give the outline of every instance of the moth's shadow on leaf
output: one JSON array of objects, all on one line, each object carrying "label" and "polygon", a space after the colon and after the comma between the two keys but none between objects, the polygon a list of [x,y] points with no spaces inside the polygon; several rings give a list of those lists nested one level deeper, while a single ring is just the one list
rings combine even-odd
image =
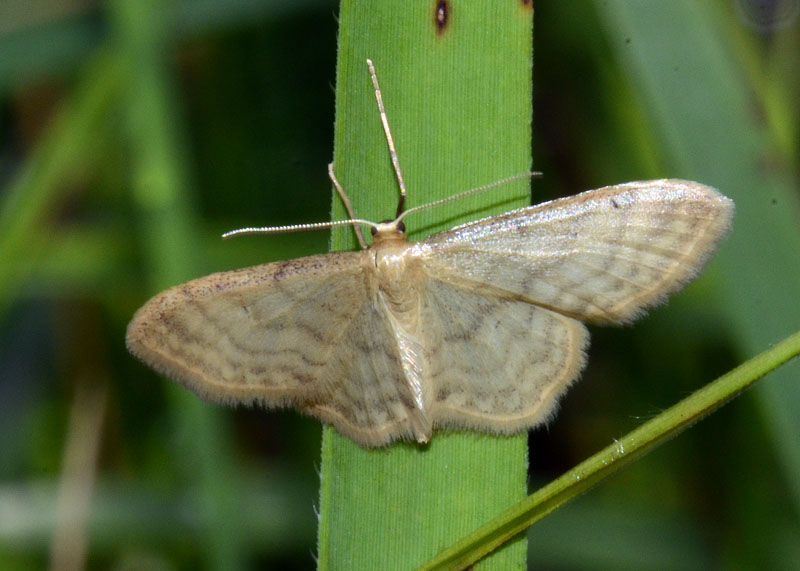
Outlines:
[{"label": "moth's shadow on leaf", "polygon": [[[471,221],[477,220],[498,214],[502,205],[507,205],[518,201],[523,198],[528,199],[528,206],[530,203],[530,194],[524,197],[520,196],[508,198],[494,202],[490,205],[477,208],[449,216],[446,218],[438,219],[434,222],[419,226],[415,225],[412,217],[410,222],[405,225],[410,229],[409,234],[416,237],[421,236],[423,237],[436,232],[441,231],[442,226],[449,228]],[[514,209],[506,208],[501,210],[504,212]]]}]

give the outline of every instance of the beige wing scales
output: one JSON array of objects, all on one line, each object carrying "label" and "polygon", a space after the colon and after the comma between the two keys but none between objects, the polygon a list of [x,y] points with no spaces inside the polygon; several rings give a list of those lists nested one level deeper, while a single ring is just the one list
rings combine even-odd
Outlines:
[{"label": "beige wing scales", "polygon": [[432,275],[450,275],[452,280],[471,283],[486,290],[510,293],[531,302],[583,320],[601,323],[618,323],[632,320],[645,308],[658,303],[698,273],[729,229],[733,212],[733,203],[714,189],[694,182],[678,180],[656,180],[630,183],[587,192],[571,197],[510,212],[501,216],[476,221],[430,237],[420,245],[420,253]]},{"label": "beige wing scales", "polygon": [[[363,303],[363,271],[357,262],[357,252],[310,257],[214,274],[176,286],[154,297],[138,311],[129,325],[126,340],[130,351],[160,372],[179,381],[207,400],[229,402],[261,401],[271,406],[299,402],[321,389],[315,381],[325,372],[328,355],[336,344],[342,329],[334,325],[339,320],[350,321]],[[308,299],[325,300],[317,306],[310,305]]]},{"label": "beige wing scales", "polygon": [[363,260],[364,252],[346,252],[315,256],[215,274],[179,285],[156,296],[138,311],[129,325],[126,340],[130,351],[157,370],[186,386],[206,400],[230,403],[258,403],[268,407],[291,406],[335,425],[342,433],[365,445],[377,445],[401,436],[408,423],[403,406],[409,400],[398,391],[403,387],[402,370],[387,319],[375,302],[375,282]]},{"label": "beige wing scales", "polygon": [[558,398],[578,376],[585,363],[584,349],[588,342],[588,333],[582,322],[532,304],[498,296],[488,296],[441,281],[432,279],[427,282],[422,299],[421,320],[427,353],[428,378],[435,388],[434,418],[437,425],[464,427],[493,432],[510,433],[545,422],[554,414]]},{"label": "beige wing scales", "polygon": [[697,274],[729,228],[733,210],[732,202],[709,187],[686,181],[666,180],[627,184],[611,187],[469,223],[431,237],[414,247],[427,275],[421,320],[427,349],[429,378],[435,388],[435,423],[498,432],[511,432],[540,424],[553,414],[559,398],[583,370],[588,333],[580,320],[604,323],[629,321]]},{"label": "beige wing scales", "polygon": [[307,401],[300,406],[301,410],[335,426],[338,431],[364,446],[378,446],[400,438],[412,438],[408,414],[414,407],[405,377],[394,332],[391,327],[386,313],[379,303],[366,303],[349,323],[343,324],[344,330],[336,351],[330,354],[329,371],[335,371],[335,383],[327,382],[332,388],[319,398]]}]

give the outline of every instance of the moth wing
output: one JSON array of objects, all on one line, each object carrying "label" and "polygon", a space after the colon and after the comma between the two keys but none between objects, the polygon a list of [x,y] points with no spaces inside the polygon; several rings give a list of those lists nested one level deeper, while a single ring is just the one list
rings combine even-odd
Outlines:
[{"label": "moth wing", "polygon": [[437,425],[464,427],[487,431],[508,433],[531,427],[546,421],[554,414],[558,399],[578,376],[585,363],[584,349],[588,343],[588,332],[581,322],[553,311],[508,297],[484,295],[475,289],[432,278],[426,282],[422,299],[420,320],[426,353],[428,377],[434,388],[433,416]]},{"label": "moth wing", "polygon": [[647,307],[657,304],[698,273],[729,230],[733,213],[733,203],[714,189],[694,182],[670,179],[630,183],[608,187],[469,223],[430,237],[418,245],[418,252],[431,275],[446,276],[455,283],[470,283],[485,290],[488,295],[514,295],[524,300],[588,322],[619,323],[633,320]]},{"label": "moth wing", "polygon": [[311,399],[301,404],[301,410],[335,426],[337,430],[363,446],[380,446],[398,439],[414,439],[409,413],[415,407],[404,372],[395,331],[382,304],[378,303],[375,289],[371,288],[371,296],[347,325],[341,336],[338,349],[329,355],[329,390],[321,398]]},{"label": "moth wing", "polygon": [[402,386],[402,371],[387,316],[375,302],[375,280],[363,262],[363,252],[343,252],[309,257],[214,274],[176,286],[154,297],[137,312],[128,327],[126,341],[130,351],[154,369],[186,386],[205,400],[229,403],[258,403],[267,407],[292,406],[335,425],[342,433],[365,445],[382,444],[401,435],[408,423],[397,387]]}]

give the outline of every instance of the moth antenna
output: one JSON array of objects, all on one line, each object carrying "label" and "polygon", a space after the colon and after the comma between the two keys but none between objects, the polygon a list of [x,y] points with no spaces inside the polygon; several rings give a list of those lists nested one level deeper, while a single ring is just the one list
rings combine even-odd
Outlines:
[{"label": "moth antenna", "polygon": [[390,154],[392,163],[400,190],[400,196],[397,209],[396,218],[399,219],[404,211],[406,196],[406,189],[392,135],[390,129],[375,68],[371,59],[367,59],[366,61],[375,92],[375,96],[380,114],[380,118],[382,123]]},{"label": "moth antenna", "polygon": [[347,211],[349,219],[345,220],[280,226],[258,227],[247,227],[229,231],[221,235],[223,239],[244,235],[255,234],[285,233],[317,230],[349,225],[353,227],[362,249],[368,248],[361,229],[362,224],[375,228],[379,227],[376,223],[355,217],[351,202],[335,176],[333,168],[334,164],[330,163],[328,167],[328,173]]},{"label": "moth antenna", "polygon": [[378,224],[366,220],[353,218],[348,220],[331,221],[314,223],[309,223],[281,226],[255,227],[247,227],[229,231],[222,234],[222,238],[225,239],[242,235],[253,234],[288,233],[314,230],[327,229],[335,227],[352,225],[360,230],[359,225],[366,225],[378,229]]},{"label": "moth antenna", "polygon": [[[328,165],[328,174],[342,201],[351,220],[356,220],[353,208],[349,198],[338,181],[334,173],[334,164],[333,162]],[[360,225],[356,224],[353,227],[360,245],[362,249],[366,249],[367,247]]]},{"label": "moth antenna", "polygon": [[429,208],[438,206],[445,203],[463,198],[470,195],[479,193],[504,184],[525,178],[531,178],[541,176],[542,172],[528,172],[515,175],[484,185],[465,191],[456,194],[445,198],[428,203],[416,206],[404,211],[398,215],[394,222],[398,223],[409,214],[418,211]]}]

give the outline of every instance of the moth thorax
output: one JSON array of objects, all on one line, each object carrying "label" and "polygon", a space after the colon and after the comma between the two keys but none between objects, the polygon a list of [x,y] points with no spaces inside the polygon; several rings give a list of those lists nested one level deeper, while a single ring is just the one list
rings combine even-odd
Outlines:
[{"label": "moth thorax", "polygon": [[378,285],[385,301],[390,307],[392,312],[397,315],[415,311],[417,297],[415,277],[410,275],[409,268],[412,258],[409,254],[410,250],[406,240],[385,243],[374,250],[375,263]]}]

